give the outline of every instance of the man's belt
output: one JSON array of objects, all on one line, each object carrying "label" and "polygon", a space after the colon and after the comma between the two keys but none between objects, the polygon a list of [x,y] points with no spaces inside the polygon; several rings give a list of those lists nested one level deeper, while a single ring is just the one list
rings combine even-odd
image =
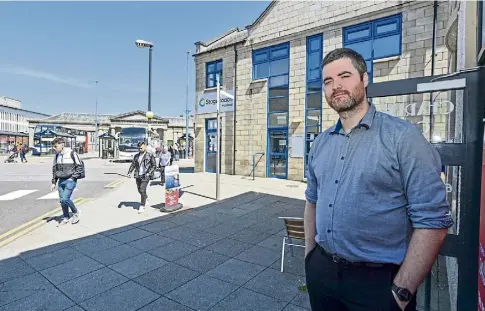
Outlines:
[{"label": "man's belt", "polygon": [[317,248],[319,248],[324,255],[331,259],[334,263],[343,265],[352,266],[357,266],[373,268],[382,268],[390,265],[395,266],[394,264],[379,263],[365,262],[357,262],[349,261],[343,258],[338,256],[337,254],[333,254],[326,251],[324,248],[317,244]]}]

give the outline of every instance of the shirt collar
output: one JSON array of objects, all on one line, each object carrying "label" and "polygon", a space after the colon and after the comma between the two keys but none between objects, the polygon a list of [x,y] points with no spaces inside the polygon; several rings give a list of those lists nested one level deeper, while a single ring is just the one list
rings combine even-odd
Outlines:
[{"label": "shirt collar", "polygon": [[[372,125],[375,116],[376,110],[374,105],[373,105],[369,101],[369,108],[367,112],[356,127],[363,127],[367,129],[369,129]],[[342,132],[343,130],[342,123],[341,125],[341,120],[339,119],[331,132],[331,134],[338,134]]]}]

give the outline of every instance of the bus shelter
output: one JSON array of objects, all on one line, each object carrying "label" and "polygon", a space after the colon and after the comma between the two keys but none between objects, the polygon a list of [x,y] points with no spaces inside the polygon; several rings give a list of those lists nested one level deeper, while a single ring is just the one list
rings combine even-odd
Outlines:
[{"label": "bus shelter", "polygon": [[99,136],[99,156],[103,159],[109,159],[109,158],[113,159],[118,157],[118,141],[115,136],[109,134],[109,133],[105,133]]},{"label": "bus shelter", "polygon": [[60,137],[64,138],[65,142],[65,147],[72,148],[74,149],[76,146],[76,136],[70,134],[58,132],[50,130],[44,130],[44,131],[34,134],[34,146],[35,146],[32,150],[32,155],[47,155],[55,153],[52,147],[52,142],[55,138]]},{"label": "bus shelter", "polygon": [[11,150],[13,145],[20,145],[27,144],[27,146],[29,142],[29,138],[27,133],[16,132],[4,131],[0,131],[0,153],[9,153]]}]

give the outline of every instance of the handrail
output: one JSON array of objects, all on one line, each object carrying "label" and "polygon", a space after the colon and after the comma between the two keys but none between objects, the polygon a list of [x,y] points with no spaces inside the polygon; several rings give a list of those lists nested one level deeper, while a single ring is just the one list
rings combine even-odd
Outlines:
[{"label": "handrail", "polygon": [[261,157],[265,155],[265,153],[263,152],[257,152],[259,153],[254,153],[253,156],[253,170],[252,172],[253,176],[253,180],[255,180],[255,158],[257,155],[261,155]]}]

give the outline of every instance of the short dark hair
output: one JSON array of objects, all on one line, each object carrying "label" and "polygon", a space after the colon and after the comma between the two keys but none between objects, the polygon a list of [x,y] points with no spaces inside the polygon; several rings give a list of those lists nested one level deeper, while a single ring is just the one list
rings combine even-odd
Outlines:
[{"label": "short dark hair", "polygon": [[348,48],[338,48],[328,53],[324,58],[322,64],[322,71],[323,67],[332,62],[341,59],[346,58],[350,59],[353,65],[357,69],[362,79],[367,70],[367,66],[365,61],[361,54],[352,49]]},{"label": "short dark hair", "polygon": [[65,140],[61,137],[57,137],[53,139],[52,142],[52,146],[54,146],[60,144],[64,144],[65,142]]},{"label": "short dark hair", "polygon": [[138,148],[139,147],[143,145],[145,145],[145,141],[141,141],[137,143]]}]

